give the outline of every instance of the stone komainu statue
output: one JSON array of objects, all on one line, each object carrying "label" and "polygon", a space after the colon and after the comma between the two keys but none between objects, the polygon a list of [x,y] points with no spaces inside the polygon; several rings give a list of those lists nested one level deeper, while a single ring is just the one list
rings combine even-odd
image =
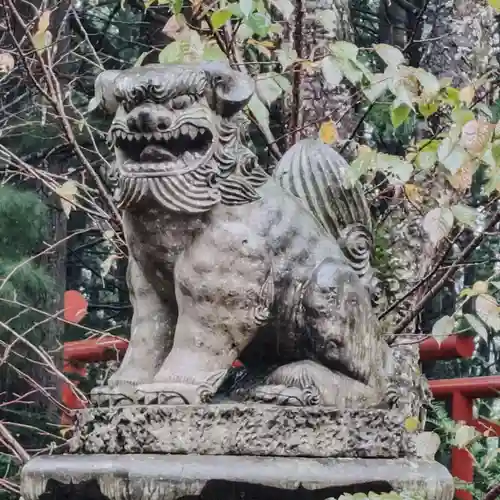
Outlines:
[{"label": "stone komainu statue", "polygon": [[[286,153],[271,178],[260,168],[246,141],[246,120],[242,112],[253,92],[252,80],[221,63],[192,65],[154,65],[122,71],[106,71],[98,77],[92,106],[115,116],[108,135],[117,153],[113,171],[129,254],[128,282],[134,311],[129,348],[120,367],[107,386],[93,390],[95,402],[194,404],[217,400],[250,400],[292,405],[334,405],[340,408],[379,405],[385,401],[390,379],[392,353],[386,342],[378,337],[371,304],[373,278],[370,265],[372,242],[369,212],[361,190],[348,182],[345,161],[329,147],[311,139],[298,143]],[[245,376],[235,381],[230,367],[237,358],[245,365]]]}]

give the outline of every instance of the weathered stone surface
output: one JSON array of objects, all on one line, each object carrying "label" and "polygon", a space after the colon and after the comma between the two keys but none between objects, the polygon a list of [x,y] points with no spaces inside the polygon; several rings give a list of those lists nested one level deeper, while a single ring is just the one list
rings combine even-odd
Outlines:
[{"label": "weathered stone surface", "polygon": [[[281,167],[276,170],[291,177],[300,175],[305,182],[278,180],[267,175],[246,143],[247,120],[242,112],[255,90],[252,79],[220,62],[183,65],[151,65],[119,71],[105,71],[98,77],[92,106],[115,116],[108,133],[116,152],[111,176],[116,182],[116,196],[123,214],[123,230],[129,253],[128,282],[133,310],[129,348],[117,372],[108,380],[108,385],[92,391],[93,401],[127,404],[202,404],[219,397],[235,360],[240,359],[247,369],[246,400],[292,406],[313,405],[356,408],[386,403],[392,360],[390,349],[378,333],[371,302],[370,255],[371,244],[370,217],[361,187],[347,189],[347,178],[337,154],[317,140],[297,147],[287,158],[295,158],[293,172]],[[310,185],[329,186],[326,196],[322,189],[308,190]],[[239,395],[232,394],[230,400],[239,401]]]},{"label": "weathered stone surface", "polygon": [[84,498],[88,500],[174,500],[180,498],[215,500],[269,500],[278,498],[286,500],[325,500],[345,492],[387,492],[392,490],[414,492],[429,500],[451,500],[453,496],[453,478],[441,464],[419,460],[395,459],[322,459],[296,458],[208,456],[191,455],[185,456],[133,455],[120,456],[105,455],[93,456],[51,456],[35,458],[22,470],[22,494],[25,500],[39,500],[43,494],[44,500],[58,500],[64,498]]},{"label": "weathered stone surface", "polygon": [[155,453],[223,455],[298,456],[321,457],[381,457],[394,458],[411,455],[413,448],[399,413],[379,409],[339,411],[329,407],[286,407],[259,404],[247,405],[224,404],[220,405],[201,405],[127,406],[110,409],[94,408],[81,413],[75,434],[72,440],[72,451],[79,453]]}]

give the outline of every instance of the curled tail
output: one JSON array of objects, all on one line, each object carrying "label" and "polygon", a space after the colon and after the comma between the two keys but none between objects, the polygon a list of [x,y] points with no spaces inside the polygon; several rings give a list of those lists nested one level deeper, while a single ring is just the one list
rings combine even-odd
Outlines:
[{"label": "curled tail", "polygon": [[281,187],[301,199],[326,231],[337,239],[349,263],[372,293],[376,293],[371,259],[374,247],[371,217],[367,202],[361,185],[349,178],[349,166],[342,156],[320,140],[312,139],[305,139],[298,142],[287,151],[278,164],[273,175]]}]

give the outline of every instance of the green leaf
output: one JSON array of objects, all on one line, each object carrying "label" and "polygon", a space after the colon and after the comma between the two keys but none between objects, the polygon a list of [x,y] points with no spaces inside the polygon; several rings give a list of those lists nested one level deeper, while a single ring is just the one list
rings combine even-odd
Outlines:
[{"label": "green leaf", "polygon": [[174,14],[176,14],[176,15],[181,13],[183,5],[183,0],[173,0],[171,3],[171,7]]},{"label": "green leaf", "polygon": [[449,137],[446,137],[441,143],[440,147],[438,149],[438,158],[445,168],[452,173],[457,172],[466,162],[470,157],[463,147],[456,141]]},{"label": "green leaf", "polygon": [[428,118],[438,111],[439,107],[439,103],[436,101],[432,101],[428,103],[420,103],[418,107],[419,111],[422,115],[423,117],[427,119]]},{"label": "green leaf", "polygon": [[220,48],[217,43],[212,41],[207,44],[204,48],[202,59],[205,61],[223,61],[227,60],[227,56]]},{"label": "green leaf", "polygon": [[444,338],[452,334],[453,333],[455,321],[453,317],[447,315],[438,319],[434,324],[432,328],[432,335],[437,341],[440,344]]},{"label": "green leaf", "polygon": [[437,160],[437,153],[433,151],[422,151],[417,154],[415,159],[416,165],[423,170],[427,170],[434,167]]},{"label": "green leaf", "polygon": [[428,234],[431,242],[436,245],[438,243],[449,234],[453,226],[454,220],[454,216],[450,209],[442,207],[436,207],[426,214],[423,220],[423,227]]},{"label": "green leaf", "polygon": [[281,65],[283,70],[285,70],[294,63],[297,61],[298,56],[296,51],[290,43],[284,42],[280,49],[276,50],[274,53],[276,56],[280,65]]},{"label": "green leaf", "polygon": [[386,75],[381,73],[377,73],[372,76],[371,84],[363,88],[363,91],[365,95],[370,102],[374,102],[387,90],[388,86]]},{"label": "green leaf", "polygon": [[396,67],[405,62],[405,58],[402,52],[397,48],[393,46],[385,44],[378,44],[374,46],[374,50],[385,63],[389,66]]},{"label": "green leaf", "polygon": [[440,84],[438,79],[432,74],[420,68],[419,68],[414,71],[415,75],[419,81],[424,93],[428,97],[432,97],[437,94],[440,90]]},{"label": "green leaf", "polygon": [[211,23],[214,30],[217,30],[225,24],[231,18],[232,14],[230,10],[228,9],[222,9],[212,13],[211,18]]},{"label": "green leaf", "polygon": [[391,109],[391,121],[394,128],[398,128],[400,126],[405,123],[409,116],[411,111],[411,108],[405,104],[402,104],[394,108]]},{"label": "green leaf", "polygon": [[415,445],[417,456],[426,460],[434,460],[435,456],[441,445],[441,441],[439,435],[434,432],[420,432],[413,437],[413,441]]},{"label": "green leaf", "polygon": [[482,294],[477,296],[475,300],[475,307],[476,313],[481,320],[486,324],[496,331],[500,330],[500,318],[499,309],[495,299],[490,295]]},{"label": "green leaf", "polygon": [[477,334],[484,340],[488,343],[488,332],[486,328],[481,321],[471,314],[465,314],[464,316],[470,326],[475,332]]},{"label": "green leaf", "polygon": [[476,120],[475,119],[474,113],[470,110],[461,108],[462,109],[455,109],[452,113],[452,119],[458,126],[460,129],[464,125],[470,121]]},{"label": "green leaf", "polygon": [[413,166],[408,162],[404,160],[399,157],[391,155],[384,155],[384,158],[387,164],[387,167],[392,174],[398,179],[404,183],[408,182],[413,172]]},{"label": "green leaf", "polygon": [[243,18],[244,16],[238,3],[229,3],[226,8],[230,11],[233,16],[237,18]]},{"label": "green leaf", "polygon": [[451,210],[456,220],[462,224],[469,227],[474,228],[476,227],[476,223],[478,214],[476,209],[462,204],[458,204],[451,207]]},{"label": "green leaf", "polygon": [[265,73],[260,75],[256,81],[256,90],[259,96],[264,103],[269,107],[283,94],[284,90],[279,84],[274,77],[277,76],[281,76],[271,73]]},{"label": "green leaf", "polygon": [[444,100],[444,103],[449,105],[453,108],[455,108],[459,107],[461,102],[459,90],[452,87],[448,87],[445,89],[446,97]]},{"label": "green leaf", "polygon": [[343,74],[335,58],[331,56],[327,56],[322,59],[321,64],[321,69],[324,77],[330,88],[334,88],[338,86],[341,82],[343,78]]},{"label": "green leaf", "polygon": [[266,15],[262,13],[258,12],[254,12],[245,20],[245,24],[252,29],[254,33],[261,37],[267,36],[271,23],[270,18]]},{"label": "green leaf", "polygon": [[183,41],[178,40],[170,43],[159,53],[158,58],[159,63],[163,64],[178,63],[183,62],[184,58],[184,52]]},{"label": "green leaf", "polygon": [[358,53],[358,47],[350,42],[338,41],[331,44],[330,48],[333,54],[340,58],[350,60],[356,60]]},{"label": "green leaf", "polygon": [[464,448],[470,444],[478,435],[478,434],[474,427],[466,425],[459,425],[456,431],[454,441],[455,446],[459,448]]},{"label": "green leaf", "polygon": [[351,163],[349,171],[349,175],[352,181],[356,181],[363,175],[364,175],[377,166],[377,155],[376,151],[373,151],[368,148],[364,149],[364,150],[360,148],[360,153],[355,160]]},{"label": "green leaf", "polygon": [[339,59],[338,62],[343,73],[347,80],[354,85],[360,82],[363,76],[363,72],[358,69],[357,65],[353,64],[353,60],[343,59]]},{"label": "green leaf", "polygon": [[248,17],[253,11],[253,0],[239,0],[239,6],[243,15],[243,16]]}]

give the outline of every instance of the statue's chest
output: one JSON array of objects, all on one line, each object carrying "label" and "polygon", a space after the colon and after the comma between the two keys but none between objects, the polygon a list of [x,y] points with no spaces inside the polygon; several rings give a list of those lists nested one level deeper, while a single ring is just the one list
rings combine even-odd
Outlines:
[{"label": "statue's chest", "polygon": [[124,226],[128,245],[133,256],[139,263],[167,271],[172,271],[179,256],[190,247],[194,239],[205,226],[204,217],[185,216],[180,214],[160,213],[150,212],[146,214],[133,215],[129,214],[124,218]]}]

